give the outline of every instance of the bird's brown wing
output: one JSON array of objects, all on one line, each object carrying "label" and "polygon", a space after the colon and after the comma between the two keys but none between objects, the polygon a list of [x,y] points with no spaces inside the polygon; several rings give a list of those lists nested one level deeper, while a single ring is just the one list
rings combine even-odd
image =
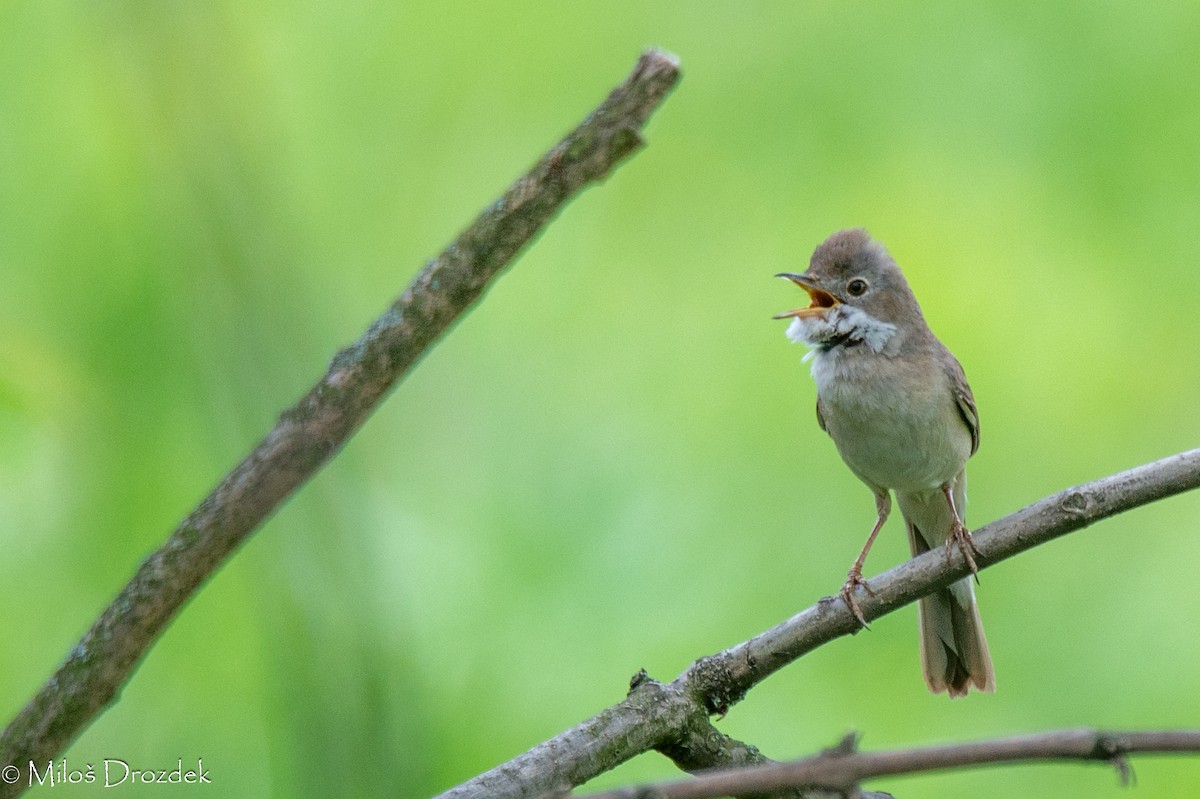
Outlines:
[{"label": "bird's brown wing", "polygon": [[816,403],[816,415],[819,426],[823,431],[828,432],[822,409],[821,399],[820,399],[819,394]]},{"label": "bird's brown wing", "polygon": [[952,355],[946,369],[951,380],[951,388],[959,413],[970,431],[971,439],[971,455],[975,454],[979,447],[980,441],[980,428],[978,411],[973,394],[961,366],[957,360]]}]

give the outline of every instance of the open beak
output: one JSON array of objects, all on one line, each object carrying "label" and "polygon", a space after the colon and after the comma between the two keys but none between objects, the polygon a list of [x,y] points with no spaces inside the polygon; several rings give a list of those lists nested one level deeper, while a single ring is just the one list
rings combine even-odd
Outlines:
[{"label": "open beak", "polygon": [[782,319],[796,317],[802,318],[820,315],[839,304],[838,300],[832,295],[816,287],[810,278],[805,274],[779,273],[776,277],[786,278],[806,291],[811,301],[809,306],[788,311],[773,316],[774,319]]}]

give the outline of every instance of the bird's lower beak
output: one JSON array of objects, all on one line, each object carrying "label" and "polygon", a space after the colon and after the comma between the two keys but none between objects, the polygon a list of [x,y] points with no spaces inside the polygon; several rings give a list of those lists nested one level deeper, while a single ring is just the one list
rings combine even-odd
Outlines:
[{"label": "bird's lower beak", "polygon": [[808,276],[803,274],[781,273],[775,276],[785,278],[804,289],[808,294],[811,301],[809,306],[788,311],[774,315],[773,319],[781,319],[797,317],[802,318],[820,315],[839,304],[838,300],[832,295],[816,287]]}]

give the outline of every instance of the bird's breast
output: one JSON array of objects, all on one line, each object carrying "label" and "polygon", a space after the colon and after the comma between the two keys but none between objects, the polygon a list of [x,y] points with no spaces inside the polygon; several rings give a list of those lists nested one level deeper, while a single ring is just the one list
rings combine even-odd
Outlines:
[{"label": "bird's breast", "polygon": [[945,375],[934,369],[922,369],[919,363],[867,352],[833,351],[814,357],[812,372],[817,384],[825,426],[843,459],[859,478],[875,487],[904,491],[920,491],[935,488],[955,478],[970,455],[970,433],[958,413]]}]

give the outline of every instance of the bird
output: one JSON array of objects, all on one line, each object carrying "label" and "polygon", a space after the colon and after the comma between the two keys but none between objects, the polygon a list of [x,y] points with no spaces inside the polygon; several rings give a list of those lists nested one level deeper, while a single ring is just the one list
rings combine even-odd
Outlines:
[{"label": "bird", "polygon": [[[957,546],[974,575],[978,552],[964,523],[967,495],[965,463],[979,449],[979,418],[976,403],[960,362],[932,332],[905,277],[887,250],[862,227],[837,231],[815,249],[806,272],[778,274],[806,291],[811,304],[776,315],[775,319],[791,319],[786,336],[811,348],[805,357],[817,387],[816,415],[819,426],[831,437],[844,463],[874,494],[877,519],[839,594],[864,628],[867,624],[855,595],[859,588],[871,593],[862,571],[868,552],[889,516],[893,492],[902,517],[913,557],[942,545],[948,558]],[[970,576],[919,600],[919,615],[922,671],[929,690],[955,698],[967,695],[971,687],[988,694],[995,691],[994,671]]]}]

